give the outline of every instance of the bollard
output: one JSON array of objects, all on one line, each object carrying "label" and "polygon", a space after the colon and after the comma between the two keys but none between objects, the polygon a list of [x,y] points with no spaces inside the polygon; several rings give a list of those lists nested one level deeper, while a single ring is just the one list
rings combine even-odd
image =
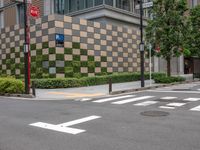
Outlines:
[{"label": "bollard", "polygon": [[112,80],[113,79],[109,78],[109,95],[112,91]]},{"label": "bollard", "polygon": [[35,97],[36,95],[35,86],[35,82],[33,80],[32,83],[32,93]]}]

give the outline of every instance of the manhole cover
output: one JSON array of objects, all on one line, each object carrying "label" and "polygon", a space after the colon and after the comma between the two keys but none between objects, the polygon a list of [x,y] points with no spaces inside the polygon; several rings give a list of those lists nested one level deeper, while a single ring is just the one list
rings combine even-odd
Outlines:
[{"label": "manhole cover", "polygon": [[168,112],[160,111],[147,111],[139,113],[144,116],[156,117],[167,116],[170,114]]}]

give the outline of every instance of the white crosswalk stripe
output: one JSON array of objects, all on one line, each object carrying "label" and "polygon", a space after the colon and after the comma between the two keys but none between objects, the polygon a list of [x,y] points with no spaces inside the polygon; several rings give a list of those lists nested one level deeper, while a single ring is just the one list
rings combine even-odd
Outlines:
[{"label": "white crosswalk stripe", "polygon": [[136,95],[125,95],[127,96],[122,96],[109,98],[102,99],[94,101],[92,101],[96,103],[100,103],[107,102],[117,100],[127,98],[133,97]]},{"label": "white crosswalk stripe", "polygon": [[119,104],[117,105],[124,104],[134,102],[143,100],[152,98],[155,96],[143,96],[141,97],[133,98],[120,101],[114,102],[111,104]]},{"label": "white crosswalk stripe", "polygon": [[167,104],[167,106],[178,107],[184,106],[186,103],[171,103]]},{"label": "white crosswalk stripe", "polygon": [[200,111],[200,105],[193,108],[189,110],[193,111]]},{"label": "white crosswalk stripe", "polygon": [[166,100],[172,100],[178,98],[176,97],[162,97],[159,99]]},{"label": "white crosswalk stripe", "polygon": [[175,109],[175,107],[165,106],[161,106],[158,108],[167,109]]},{"label": "white crosswalk stripe", "polygon": [[192,102],[199,101],[200,99],[200,98],[187,98],[182,100],[186,101],[190,101]]},{"label": "white crosswalk stripe", "polygon": [[140,102],[142,103],[133,104],[136,106],[147,106],[152,105],[158,103],[158,101],[146,101],[144,102]]}]

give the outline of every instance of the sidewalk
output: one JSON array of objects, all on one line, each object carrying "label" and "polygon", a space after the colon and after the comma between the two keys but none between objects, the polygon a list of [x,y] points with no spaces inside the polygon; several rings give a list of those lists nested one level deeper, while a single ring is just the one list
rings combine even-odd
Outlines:
[{"label": "sidewalk", "polygon": [[[37,100],[56,100],[75,99],[88,99],[88,98],[104,96],[109,95],[109,88],[108,84],[106,85],[102,85],[86,87],[74,88],[56,89],[36,89],[36,98],[33,99]],[[136,89],[141,87],[141,82],[139,81],[134,81],[136,82],[119,83],[113,84],[113,91],[125,90],[130,89]],[[148,87],[150,86],[150,80],[146,80],[148,81],[145,81],[145,86]],[[152,86],[158,85],[159,84],[155,84],[152,80]]]}]

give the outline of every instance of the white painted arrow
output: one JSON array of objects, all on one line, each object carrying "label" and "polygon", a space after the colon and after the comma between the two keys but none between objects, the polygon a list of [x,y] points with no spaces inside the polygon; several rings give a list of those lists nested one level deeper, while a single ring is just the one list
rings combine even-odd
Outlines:
[{"label": "white painted arrow", "polygon": [[28,125],[37,127],[51,130],[61,132],[67,133],[75,135],[86,131],[86,130],[79,129],[68,127],[70,126],[78,124],[89,121],[96,119],[101,118],[100,116],[91,116],[87,117],[76,120],[64,123],[56,125],[46,123],[42,122],[39,122],[30,124]]}]

